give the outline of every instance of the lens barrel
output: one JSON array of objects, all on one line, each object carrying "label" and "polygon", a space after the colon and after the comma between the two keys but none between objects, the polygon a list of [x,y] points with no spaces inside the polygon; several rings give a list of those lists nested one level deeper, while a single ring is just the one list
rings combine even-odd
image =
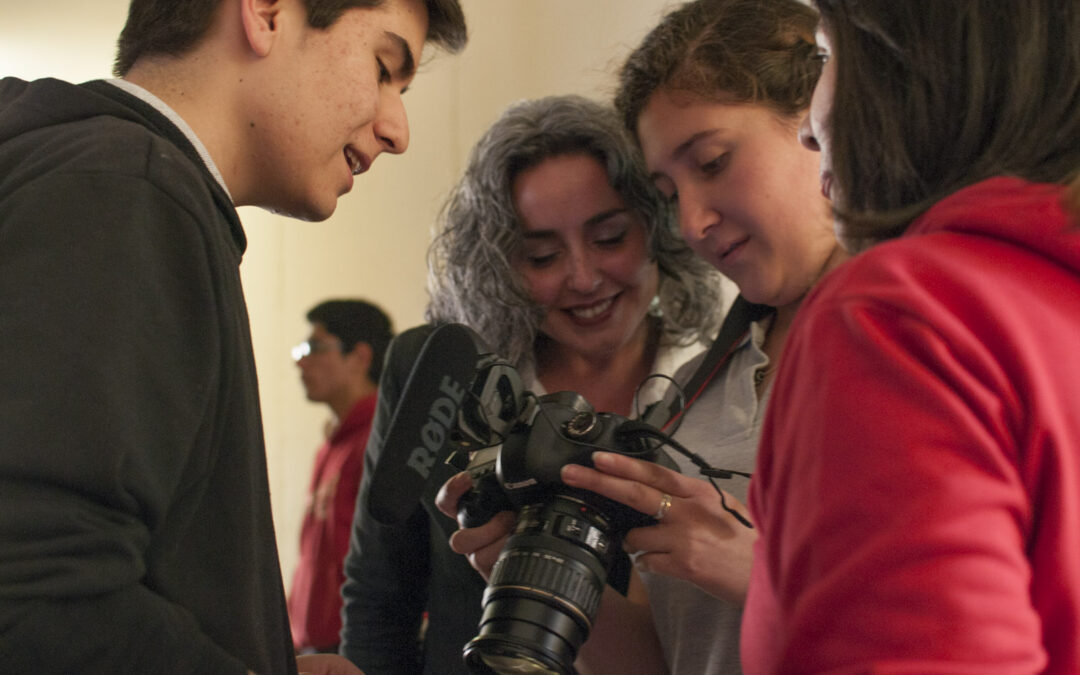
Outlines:
[{"label": "lens barrel", "polygon": [[613,557],[613,543],[606,520],[588,504],[567,495],[556,495],[550,503],[529,505],[521,510],[515,530],[495,565],[483,599],[484,607],[478,636],[467,644],[464,651],[466,663],[476,673],[548,673],[570,675],[576,672],[572,666],[578,650],[587,637],[597,612]]}]

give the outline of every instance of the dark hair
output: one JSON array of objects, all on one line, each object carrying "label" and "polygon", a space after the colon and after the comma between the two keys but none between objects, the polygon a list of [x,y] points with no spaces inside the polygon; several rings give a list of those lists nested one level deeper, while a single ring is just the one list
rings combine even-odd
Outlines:
[{"label": "dark hair", "polygon": [[324,301],[314,307],[305,315],[309,323],[321,323],[328,332],[337,337],[341,341],[343,352],[349,352],[359,343],[366,343],[372,348],[372,360],[368,374],[373,381],[377,382],[380,376],[386,351],[393,337],[393,332],[390,320],[382,310],[374,304],[362,300],[347,299]]},{"label": "dark hair", "polygon": [[679,7],[665,16],[630,55],[621,70],[615,104],[627,129],[636,135],[638,118],[653,94],[661,88],[691,95],[702,99],[765,105],[785,117],[796,117],[808,107],[821,68],[814,39],[817,17],[813,9],[796,0],[695,0]]},{"label": "dark hair", "polygon": [[[114,75],[124,76],[139,57],[149,55],[164,55],[179,56],[191,49],[205,36],[221,6],[221,0],[131,0],[127,21],[120,35],[114,69]],[[426,40],[439,45],[451,52],[460,52],[467,40],[467,31],[463,12],[458,0],[424,0],[429,22]],[[378,8],[387,0],[305,0],[308,22],[313,28],[324,29],[334,24],[344,11],[354,8]]]},{"label": "dark hair", "polygon": [[[856,249],[900,234],[913,219],[944,197],[964,187],[996,175],[1009,175],[1037,182],[1066,183],[1080,180],[1080,5],[1076,0],[956,0],[916,3],[893,0],[817,0],[817,5],[830,36],[836,65],[835,95],[830,118],[826,122],[844,240]],[[1080,182],[1073,183],[1073,200],[1078,197]]]},{"label": "dark hair", "polygon": [[430,321],[452,321],[467,324],[486,338],[489,347],[518,366],[531,359],[544,311],[530,297],[512,259],[523,239],[513,199],[513,182],[521,172],[555,156],[579,154],[592,156],[604,167],[611,185],[631,210],[640,215],[648,234],[650,256],[657,261],[659,276],[658,296],[664,337],[678,342],[709,338],[719,318],[720,274],[692,252],[676,232],[671,211],[648,177],[641,157],[611,108],[579,96],[567,95],[520,102],[509,107],[476,144],[471,153],[467,170],[445,203],[429,253],[429,303],[427,317]]}]

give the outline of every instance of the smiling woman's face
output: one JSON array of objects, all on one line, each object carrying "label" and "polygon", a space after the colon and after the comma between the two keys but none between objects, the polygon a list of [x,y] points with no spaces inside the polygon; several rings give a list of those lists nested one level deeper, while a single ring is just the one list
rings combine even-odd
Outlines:
[{"label": "smiling woman's face", "polygon": [[540,329],[560,348],[585,357],[605,358],[647,333],[646,314],[658,287],[658,265],[649,257],[646,228],[640,216],[629,210],[622,198],[611,185],[604,167],[592,156],[580,154],[554,156],[520,173],[513,183],[513,199],[525,240],[515,262],[531,298],[546,311]]},{"label": "smiling woman's face", "polygon": [[749,301],[780,307],[800,299],[820,275],[823,267],[836,247],[828,201],[821,194],[818,177],[818,154],[800,145],[795,121],[784,119],[771,109],[761,105],[717,102],[660,89],[651,97],[638,119],[637,134],[650,172],[657,187],[677,204],[681,235],[696,252],[734,282]]}]

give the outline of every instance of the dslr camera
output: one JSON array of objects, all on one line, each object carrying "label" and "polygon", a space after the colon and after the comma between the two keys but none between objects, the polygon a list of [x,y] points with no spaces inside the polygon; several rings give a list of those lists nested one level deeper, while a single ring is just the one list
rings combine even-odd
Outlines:
[{"label": "dslr camera", "polygon": [[651,517],[592,492],[569,487],[560,480],[560,469],[567,464],[592,466],[591,454],[599,449],[651,461],[677,471],[677,465],[657,444],[653,427],[613,414],[595,411],[582,395],[566,391],[538,397],[522,389],[516,370],[500,358],[487,354],[478,366],[470,395],[462,406],[451,441],[456,457],[467,456],[474,487],[461,498],[458,507],[459,524],[468,527],[479,526],[501,510],[517,511],[517,519],[510,538],[494,566],[484,597],[479,634],[464,647],[464,658],[472,673],[542,673],[573,675],[577,651],[588,635],[598,610],[603,590],[621,547],[621,539],[629,529],[657,522]]}]

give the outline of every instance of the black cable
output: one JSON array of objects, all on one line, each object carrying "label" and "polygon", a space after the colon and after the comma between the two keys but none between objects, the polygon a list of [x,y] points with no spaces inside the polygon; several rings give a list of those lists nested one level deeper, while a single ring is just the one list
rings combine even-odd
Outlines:
[{"label": "black cable", "polygon": [[645,411],[640,410],[638,395],[643,386],[652,378],[658,378],[666,380],[672,385],[677,395],[679,413],[674,418],[674,426],[670,432],[673,436],[681,426],[683,417],[680,413],[686,409],[686,398],[684,390],[674,378],[662,373],[653,373],[646,377],[642,381],[635,390],[634,399],[635,417],[639,420],[645,420],[649,412],[653,406],[661,405],[664,401],[663,398],[647,407]]},{"label": "black cable", "polygon": [[720,496],[722,507],[738,521],[746,527],[753,529],[753,525],[742,515],[728,506],[723,491],[715,482],[715,478],[730,479],[737,475],[751,479],[752,474],[739,471],[714,468],[703,458],[676,441],[669,435],[660,430],[645,423],[637,421],[629,421],[620,426],[617,435],[625,435],[637,438],[650,438],[660,441],[660,446],[667,445],[690,460],[708,480]]},{"label": "black cable", "polygon": [[[701,456],[691,451],[666,433],[641,420],[625,420],[614,432],[616,441],[625,448],[642,447],[637,452],[602,446],[570,437],[564,433],[564,430],[549,417],[543,405],[538,405],[538,414],[564,440],[579,446],[607,452],[614,452],[631,457],[639,457],[666,444],[689,459],[708,480],[720,497],[722,508],[747,528],[753,529],[753,525],[742,515],[728,506],[722,489],[715,482],[715,478],[730,479],[737,475],[751,479],[752,474],[739,471],[714,468]],[[632,442],[640,439],[652,439],[660,442],[655,448]]]}]

